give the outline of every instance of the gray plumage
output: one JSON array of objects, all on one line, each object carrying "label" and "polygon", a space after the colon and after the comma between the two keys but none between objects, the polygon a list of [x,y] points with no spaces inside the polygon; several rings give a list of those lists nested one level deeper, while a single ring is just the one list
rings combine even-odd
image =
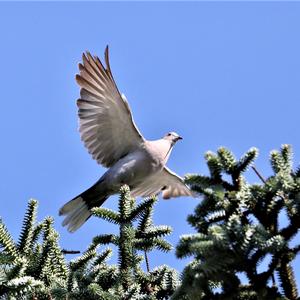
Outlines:
[{"label": "gray plumage", "polygon": [[186,186],[181,178],[165,166],[175,143],[182,138],[175,132],[168,133],[161,139],[153,141],[146,140],[135,125],[129,105],[124,95],[120,94],[111,72],[107,47],[105,51],[106,68],[97,57],[92,57],[90,53],[83,54],[83,64],[79,64],[80,75],[76,75],[77,82],[81,88],[80,93],[80,98],[77,102],[79,110],[79,130],[81,138],[92,157],[100,164],[109,168],[104,174],[93,186],[64,205],[59,211],[59,215],[67,215],[62,224],[71,232],[77,230],[91,215],[90,209],[103,204],[108,197],[119,192],[121,186],[126,183],[131,189],[131,195],[145,197],[156,195],[161,192],[164,199],[181,196],[192,196],[190,189]]}]

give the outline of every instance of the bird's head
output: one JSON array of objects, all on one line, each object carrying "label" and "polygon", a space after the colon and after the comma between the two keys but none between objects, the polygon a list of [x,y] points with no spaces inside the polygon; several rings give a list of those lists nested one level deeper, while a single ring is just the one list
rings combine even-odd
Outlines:
[{"label": "bird's head", "polygon": [[177,141],[182,139],[183,138],[176,133],[174,132],[170,132],[166,134],[163,138],[164,139],[170,141],[170,142],[173,146]]}]

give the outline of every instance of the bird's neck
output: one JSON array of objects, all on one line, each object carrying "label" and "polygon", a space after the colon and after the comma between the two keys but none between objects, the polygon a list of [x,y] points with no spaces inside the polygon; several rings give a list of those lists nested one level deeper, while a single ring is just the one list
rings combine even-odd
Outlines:
[{"label": "bird's neck", "polygon": [[165,165],[168,160],[170,155],[173,148],[173,146],[174,145],[170,144],[169,149],[166,154],[164,159],[165,163]]}]

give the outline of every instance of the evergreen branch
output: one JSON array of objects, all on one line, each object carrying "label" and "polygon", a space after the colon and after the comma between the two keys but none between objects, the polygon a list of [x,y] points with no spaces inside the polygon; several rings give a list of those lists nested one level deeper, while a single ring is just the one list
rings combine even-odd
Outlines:
[{"label": "evergreen branch", "polygon": [[91,209],[92,214],[95,216],[108,221],[115,224],[119,224],[120,222],[120,215],[112,210],[107,208],[101,207],[96,207]]},{"label": "evergreen branch", "polygon": [[133,221],[142,216],[145,210],[147,210],[151,209],[154,204],[157,200],[156,197],[152,197],[146,200],[145,200],[132,210],[128,218],[128,220]]},{"label": "evergreen branch", "polygon": [[118,245],[118,240],[119,240],[117,236],[112,234],[101,234],[103,235],[99,235],[93,238],[93,243],[97,245],[103,244],[102,245],[113,243],[112,244]]},{"label": "evergreen branch", "polygon": [[280,152],[276,150],[271,151],[270,158],[271,165],[273,170],[275,174],[277,174],[281,172],[290,172],[290,165],[286,160],[288,159],[287,155],[288,156],[286,149],[285,150],[285,158],[283,158],[282,153],[282,151]]},{"label": "evergreen branch", "polygon": [[93,263],[93,265],[94,267],[98,265],[100,265],[112,255],[112,251],[109,247],[108,249],[104,250],[102,253],[98,254],[96,258]]},{"label": "evergreen branch", "polygon": [[169,226],[162,225],[158,226],[155,226],[148,228],[143,232],[137,232],[136,237],[139,238],[149,239],[161,237],[167,235],[168,235],[172,232],[172,228]]},{"label": "evergreen branch", "polygon": [[[53,219],[48,217],[41,223],[35,226],[34,224],[37,207],[37,201],[30,200],[26,211],[23,223],[23,228],[19,239],[18,248],[17,248],[2,222],[0,224],[0,230],[5,229],[4,239],[6,244],[10,244],[3,251],[10,260],[5,268],[6,277],[4,283],[5,287],[0,283],[0,296],[3,295],[13,299],[40,299],[51,298],[51,292],[58,284],[63,285],[68,275],[68,271],[61,249],[58,244],[58,240],[59,236],[53,228]],[[42,244],[38,243],[38,237],[41,232],[43,233],[43,239]]]},{"label": "evergreen branch", "polygon": [[207,164],[209,169],[212,180],[213,180],[216,182],[221,182],[221,178],[222,166],[218,157],[213,153],[209,151],[205,154],[205,159],[207,160]]},{"label": "evergreen branch", "polygon": [[195,186],[199,187],[197,188],[205,189],[211,187],[214,183],[212,179],[210,177],[202,175],[192,174],[187,174],[184,179],[185,183],[186,184],[192,187]]},{"label": "evergreen branch", "polygon": [[280,266],[278,268],[278,272],[282,288],[286,297],[291,300],[297,300],[298,296],[297,288],[293,271],[289,263],[289,259],[285,255],[281,260]]},{"label": "evergreen branch", "polygon": [[114,286],[119,285],[120,274],[117,266],[113,265],[114,266],[108,266],[103,263],[100,267],[99,265],[99,272],[95,280],[100,286],[106,290],[110,291]]},{"label": "evergreen branch", "polygon": [[63,249],[60,251],[64,254],[80,254],[80,251],[76,250],[69,250]]},{"label": "evergreen branch", "polygon": [[[0,272],[2,271],[4,267],[2,266],[7,265],[11,265],[14,259],[10,254],[6,253],[3,251],[1,251],[0,254]],[[1,284],[1,280],[0,282]]]},{"label": "evergreen branch", "polygon": [[[174,289],[174,281],[175,276],[174,272],[169,274],[167,269],[156,276],[150,272],[149,262],[147,255],[147,251],[154,249],[159,249],[166,251],[171,250],[171,245],[160,237],[170,233],[171,229],[167,226],[153,226],[152,219],[153,203],[157,200],[153,198],[143,201],[140,205],[136,206],[134,199],[130,197],[130,192],[128,186],[122,186],[120,195],[118,217],[119,235],[108,234],[104,234],[96,236],[86,252],[87,257],[83,256],[74,262],[80,266],[78,268],[73,261],[70,264],[71,271],[68,276],[66,292],[69,299],[101,299],[105,300],[110,299],[146,299],[144,300],[166,299]],[[96,246],[100,244],[109,244],[110,242],[118,247],[118,266],[108,266],[105,262],[111,252],[110,248],[95,257]],[[138,253],[138,249],[144,251],[148,272],[144,273],[140,266],[143,259]],[[115,219],[117,212],[109,211],[110,218],[108,218],[105,210],[106,220]],[[151,282],[159,280],[158,275],[165,284],[158,284],[152,287]],[[136,229],[134,225],[133,220],[137,220],[138,224]],[[103,210],[97,210],[99,211],[102,218]]]},{"label": "evergreen branch", "polygon": [[283,144],[281,147],[281,149],[280,153],[283,161],[285,165],[285,171],[289,172],[289,174],[292,170],[292,163],[293,155],[292,148],[291,146],[287,144]]},{"label": "evergreen branch", "polygon": [[161,238],[154,238],[153,241],[154,246],[155,244],[156,249],[160,250],[164,252],[168,252],[172,250],[173,248],[172,244],[171,244],[165,240]]},{"label": "evergreen branch", "polygon": [[59,248],[57,244],[58,235],[52,227],[47,234],[42,247],[42,252],[41,256],[39,260],[39,267],[37,271],[38,277],[45,282],[48,287],[54,278],[52,277],[61,277],[65,279],[67,278],[67,274],[68,272],[67,268],[65,264],[64,258],[60,248]]},{"label": "evergreen branch", "polygon": [[147,252],[148,251],[144,250],[144,253],[145,261],[148,274],[150,272],[150,268],[149,263]]},{"label": "evergreen branch", "polygon": [[91,259],[95,258],[97,254],[96,249],[91,249],[93,250],[88,250],[83,253],[82,256],[70,262],[70,268],[73,272],[86,266],[91,260]]},{"label": "evergreen branch", "polygon": [[247,169],[253,162],[257,157],[258,155],[258,149],[253,147],[254,148],[252,148],[246,152],[246,153],[237,163],[235,168],[237,173],[239,174],[245,172]]},{"label": "evergreen branch", "polygon": [[136,283],[131,283],[130,285],[129,281],[124,287],[124,292],[123,299],[129,300],[130,299],[136,299],[140,293],[140,289],[139,285],[135,284]]},{"label": "evergreen branch", "polygon": [[130,194],[130,190],[128,186],[127,185],[123,185],[120,190],[119,207],[119,215],[122,219],[127,220],[129,217],[131,213],[133,204],[133,199]]},{"label": "evergreen branch", "polygon": [[236,160],[232,152],[231,152],[227,149],[223,147],[220,147],[217,153],[224,171],[229,174],[233,174],[234,171],[235,173],[236,167]]},{"label": "evergreen branch", "polygon": [[149,207],[144,210],[143,210],[142,214],[141,214],[138,222],[137,233],[144,232],[150,227],[152,226],[152,220],[153,206],[152,206],[150,207]]},{"label": "evergreen branch", "polygon": [[194,253],[195,252],[191,251],[193,244],[203,241],[206,241],[208,236],[202,233],[196,233],[194,234],[187,234],[180,237],[180,243],[177,245],[176,250],[176,255],[178,258],[182,258],[193,255]]},{"label": "evergreen branch", "polygon": [[13,266],[9,271],[7,274],[8,281],[9,280],[13,280],[11,279],[17,278],[23,276],[25,272],[28,267],[28,260],[22,257],[18,257],[14,262]]},{"label": "evergreen branch", "polygon": [[286,242],[281,235],[275,235],[277,236],[273,236],[265,241],[261,246],[264,251],[267,251],[271,253],[275,253],[282,250],[286,245]]},{"label": "evergreen branch", "polygon": [[32,245],[38,240],[39,236],[43,230],[46,220],[43,220],[45,221],[39,223],[33,228],[32,237]]},{"label": "evergreen branch", "polygon": [[[118,246],[119,254],[119,259],[120,271],[124,270],[124,274],[126,273],[130,278],[131,276],[129,275],[131,267],[134,265],[135,251],[133,245],[133,240],[135,236],[135,231],[131,224],[125,224],[120,227],[120,234]],[[130,282],[132,279],[131,277]]]},{"label": "evergreen branch", "polygon": [[5,252],[6,252],[14,258],[16,258],[19,256],[18,251],[14,242],[6,227],[0,218],[0,247],[3,247]]},{"label": "evergreen branch", "polygon": [[[227,231],[226,231],[224,227],[219,225],[213,225],[208,228],[208,237],[213,241],[216,246],[225,247],[223,246],[228,247],[229,244]],[[250,234],[246,232],[244,234],[244,242],[246,242],[246,239],[251,239],[252,235],[251,236],[252,231],[252,229]],[[200,241],[202,240],[200,239],[199,239]],[[244,244],[245,243],[241,244],[244,245]],[[251,229],[253,228],[248,228]]]},{"label": "evergreen branch", "polygon": [[61,279],[66,279],[68,275],[68,270],[64,256],[60,247],[58,243],[59,235],[58,233],[53,230],[51,242],[52,242],[51,247],[51,264],[52,274]]},{"label": "evergreen branch", "polygon": [[31,199],[28,204],[28,207],[23,221],[23,225],[18,245],[18,248],[20,252],[24,252],[24,254],[28,254],[29,251],[31,247],[33,235],[33,229],[36,217],[37,207],[38,203],[35,199]]},{"label": "evergreen branch", "polygon": [[144,251],[149,251],[153,249],[157,249],[162,251],[165,252],[172,250],[172,245],[163,239],[159,238],[154,238],[152,239],[136,239],[134,244],[136,248],[136,249]]},{"label": "evergreen branch", "polygon": [[251,166],[251,167],[256,174],[263,183],[266,184],[266,180],[264,178],[258,171],[255,166]]},{"label": "evergreen branch", "polygon": [[44,242],[47,242],[49,236],[50,236],[52,232],[52,228],[54,221],[52,217],[48,216],[49,217],[46,217],[42,223],[43,232],[44,234],[43,238]]},{"label": "evergreen branch", "polygon": [[[194,214],[188,217],[188,222],[197,230],[197,234],[182,236],[176,251],[177,258],[193,256],[194,260],[184,271],[182,285],[175,293],[174,299],[210,299],[214,300],[221,299],[297,299],[298,294],[292,268],[290,263],[300,251],[300,245],[293,248],[289,247],[290,241],[300,229],[299,213],[300,209],[299,199],[300,189],[299,179],[300,169],[292,174],[292,152],[290,146],[284,144],[280,151],[272,151],[270,161],[275,174],[265,180],[253,165],[252,168],[261,181],[262,185],[249,185],[241,175],[253,161],[258,153],[256,149],[247,153],[237,163],[231,152],[224,148],[220,148],[217,156],[209,151],[207,155],[207,161],[211,160],[210,179],[203,176],[191,175],[188,182],[193,189],[203,195],[203,200],[196,208]],[[288,223],[284,228],[280,228],[278,223],[279,215],[284,208],[287,212]],[[241,285],[236,278],[236,272],[245,272],[249,280],[249,285]],[[259,267],[263,259],[272,254],[272,259],[266,271],[259,273]],[[277,288],[274,278],[274,272],[281,272],[280,279],[286,298],[282,294]],[[232,176],[232,184],[224,180],[220,175],[224,172]],[[270,278],[273,280],[273,287],[268,287]],[[221,291],[217,293],[213,289],[218,285]]]},{"label": "evergreen branch", "polygon": [[222,219],[223,221],[226,216],[226,211],[224,209],[220,209],[218,210],[209,212],[206,216],[205,219],[209,224],[221,221]]},{"label": "evergreen branch", "polygon": [[33,290],[38,287],[41,288],[45,287],[44,283],[41,281],[34,278],[30,276],[24,276],[20,278],[16,278],[12,279],[6,283],[7,292],[8,298],[7,299],[17,299],[13,296],[17,295],[21,295],[26,293],[29,294],[28,292]]},{"label": "evergreen branch", "polygon": [[49,279],[48,276],[50,266],[51,262],[51,253],[53,242],[53,227],[52,229],[53,222],[53,218],[47,216],[43,222],[43,242],[41,250],[41,253],[38,259],[38,263],[35,267],[35,271],[36,275],[46,281]]}]

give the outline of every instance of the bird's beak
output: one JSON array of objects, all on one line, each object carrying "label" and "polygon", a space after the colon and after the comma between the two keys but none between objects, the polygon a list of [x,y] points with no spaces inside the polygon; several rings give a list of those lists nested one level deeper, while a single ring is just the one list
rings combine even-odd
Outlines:
[{"label": "bird's beak", "polygon": [[178,136],[177,139],[177,141],[180,140],[184,139],[180,136]]}]

